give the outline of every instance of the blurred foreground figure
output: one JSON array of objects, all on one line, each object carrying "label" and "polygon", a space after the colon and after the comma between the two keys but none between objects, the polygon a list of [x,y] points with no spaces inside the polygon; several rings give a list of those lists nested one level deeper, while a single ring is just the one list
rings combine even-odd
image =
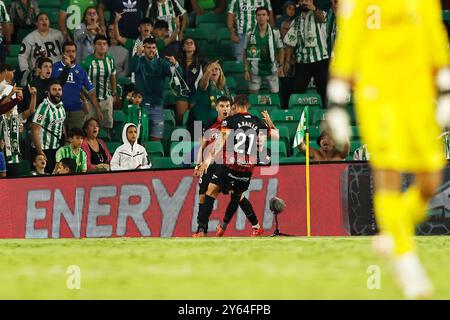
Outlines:
[{"label": "blurred foreground figure", "polygon": [[[427,204],[441,182],[442,175],[441,171],[445,164],[441,143],[437,138],[442,131],[442,127],[448,127],[450,122],[450,79],[448,42],[441,16],[442,12],[438,0],[379,0],[375,6],[371,0],[343,0],[339,2],[338,24],[339,32],[335,47],[335,57],[331,64],[328,98],[331,106],[328,122],[334,139],[337,144],[347,141],[349,134],[349,118],[344,109],[353,85],[357,116],[363,139],[371,153],[370,161],[373,169],[375,184],[374,206],[380,233],[374,242],[375,248],[392,259],[396,276],[406,298],[414,299],[431,297],[432,286],[418,258],[414,241],[415,226],[426,218]],[[403,192],[401,174],[406,172],[415,174],[415,183]]]}]

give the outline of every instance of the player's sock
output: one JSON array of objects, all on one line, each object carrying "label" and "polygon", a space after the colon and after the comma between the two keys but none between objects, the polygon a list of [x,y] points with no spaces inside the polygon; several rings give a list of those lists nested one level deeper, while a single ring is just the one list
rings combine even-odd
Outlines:
[{"label": "player's sock", "polygon": [[205,199],[204,204],[198,209],[200,210],[198,214],[198,230],[200,231],[207,232],[208,223],[209,217],[212,211],[213,205],[215,200],[214,198],[207,195],[205,195]]},{"label": "player's sock", "polygon": [[253,226],[258,225],[258,220],[255,214],[252,206],[249,200],[245,197],[240,201],[239,205],[252,225]]},{"label": "player's sock", "polygon": [[402,196],[402,200],[407,211],[411,218],[414,225],[418,225],[426,219],[428,206],[427,205],[427,201],[423,198],[419,189],[417,186],[413,185],[404,192]]},{"label": "player's sock", "polygon": [[414,231],[414,226],[410,218],[402,200],[402,196],[400,192],[390,191],[383,191],[383,190],[376,193],[374,199],[374,203],[377,222],[382,232],[393,237],[394,243],[394,253],[398,256],[415,250],[414,239],[413,241]]},{"label": "player's sock", "polygon": [[229,224],[238,208],[239,204],[240,195],[238,196],[233,194],[231,197],[231,199],[226,209],[225,215],[223,220],[223,224],[221,224],[222,228],[225,230],[227,225]]}]

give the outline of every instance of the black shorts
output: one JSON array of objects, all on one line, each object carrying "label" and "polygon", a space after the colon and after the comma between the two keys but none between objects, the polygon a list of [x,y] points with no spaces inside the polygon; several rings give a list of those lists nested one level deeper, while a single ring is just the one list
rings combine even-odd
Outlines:
[{"label": "black shorts", "polygon": [[235,171],[223,165],[221,165],[216,171],[211,179],[211,183],[218,185],[221,189],[221,192],[226,194],[230,191],[233,191],[234,193],[241,194],[248,190],[250,184],[252,173],[250,172],[241,172]]},{"label": "black shorts", "polygon": [[199,194],[206,194],[208,187],[209,184],[214,173],[216,172],[219,165],[215,163],[212,163],[208,168],[207,172],[200,177],[199,180]]}]

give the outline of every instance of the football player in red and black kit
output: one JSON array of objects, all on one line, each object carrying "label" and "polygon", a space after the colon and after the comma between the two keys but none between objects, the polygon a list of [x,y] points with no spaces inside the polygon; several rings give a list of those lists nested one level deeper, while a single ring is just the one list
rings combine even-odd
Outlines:
[{"label": "football player in red and black kit", "polygon": [[[207,172],[202,175],[199,175],[199,169],[203,159],[203,154],[210,154],[210,149],[213,145],[217,137],[223,133],[221,133],[222,127],[222,121],[230,115],[231,109],[231,102],[229,98],[225,96],[217,98],[216,105],[218,116],[215,120],[205,125],[206,130],[203,134],[200,148],[198,154],[197,161],[198,165],[194,168],[194,176],[199,177],[199,213],[205,200],[205,195],[212,176],[219,165],[215,162],[211,163]],[[201,232],[197,231],[192,237],[202,237],[207,235],[207,225]],[[220,164],[223,161],[219,161]]]},{"label": "football player in red and black kit", "polygon": [[241,198],[242,194],[248,189],[253,169],[257,163],[260,147],[270,132],[268,125],[259,118],[248,113],[250,105],[247,95],[239,95],[235,98],[236,114],[222,121],[222,135],[218,136],[211,151],[207,157],[198,168],[198,174],[201,175],[208,172],[211,163],[219,154],[223,160],[223,165],[216,167],[206,192],[204,204],[201,206],[198,217],[198,229],[197,233],[204,233],[207,228],[208,220],[212,210],[214,202],[219,192],[225,193],[232,192],[231,204],[236,208],[232,212],[236,211],[239,204],[252,224],[252,236],[261,236],[263,232],[262,228],[259,224],[251,204],[248,200],[242,204]]}]

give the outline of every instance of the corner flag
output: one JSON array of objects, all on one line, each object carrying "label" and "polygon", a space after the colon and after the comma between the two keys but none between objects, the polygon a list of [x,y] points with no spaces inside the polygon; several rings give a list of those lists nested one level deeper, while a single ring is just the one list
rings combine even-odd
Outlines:
[{"label": "corner flag", "polygon": [[308,128],[309,120],[309,106],[306,106],[303,111],[294,139],[294,143],[292,147],[293,148],[295,148],[302,143],[305,139],[305,134]]}]

